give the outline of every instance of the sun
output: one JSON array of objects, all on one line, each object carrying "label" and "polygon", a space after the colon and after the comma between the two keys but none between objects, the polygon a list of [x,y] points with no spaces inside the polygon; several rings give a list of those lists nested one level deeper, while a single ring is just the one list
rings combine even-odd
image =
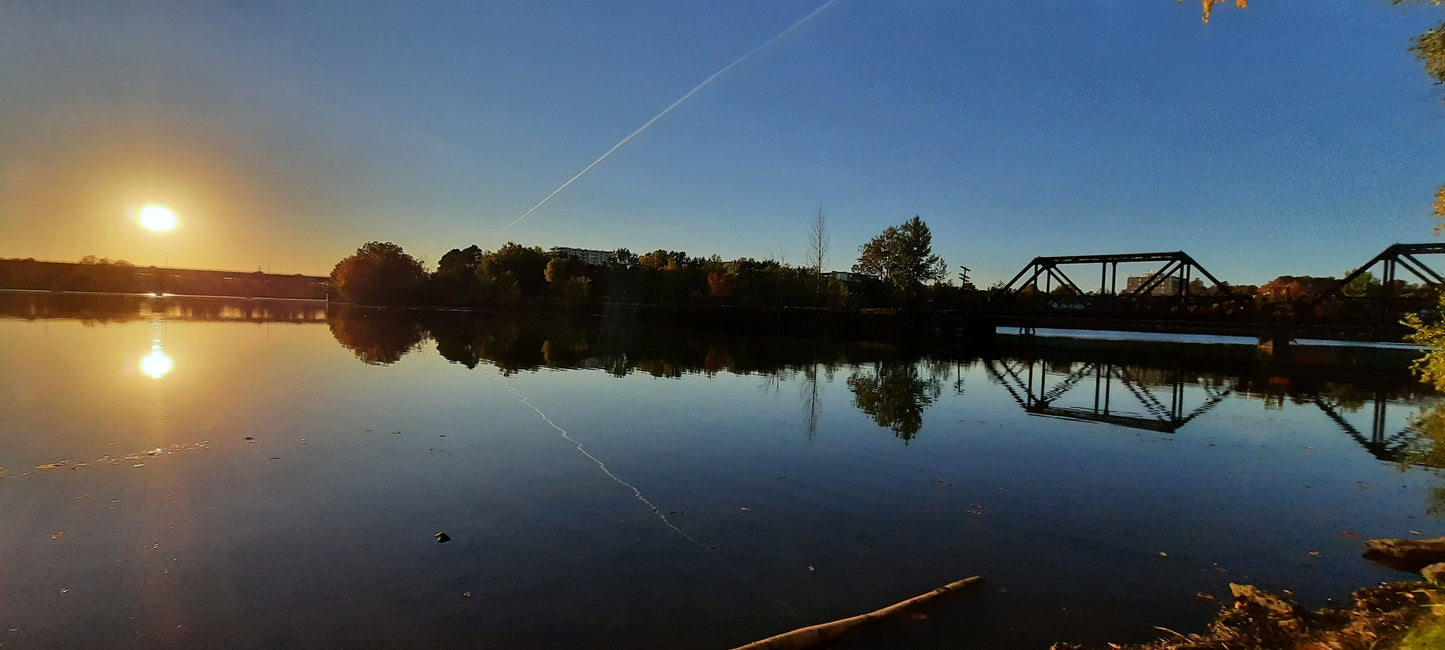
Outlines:
[{"label": "sun", "polygon": [[143,207],[139,213],[139,221],[145,228],[155,231],[167,231],[173,229],[177,224],[178,220],[176,215],[172,210],[165,206],[157,204],[151,204]]}]

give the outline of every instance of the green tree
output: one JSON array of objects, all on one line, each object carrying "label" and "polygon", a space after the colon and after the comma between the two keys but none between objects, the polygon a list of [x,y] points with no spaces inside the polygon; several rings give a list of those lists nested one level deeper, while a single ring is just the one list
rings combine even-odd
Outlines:
[{"label": "green tree", "polygon": [[912,440],[922,427],[923,411],[937,399],[941,392],[941,381],[935,376],[922,377],[917,365],[909,363],[876,363],[871,372],[857,371],[847,379],[847,385],[854,395],[854,404],[881,426],[891,429],[895,435],[906,443]]},{"label": "green tree", "polygon": [[510,283],[514,284],[524,299],[544,295],[548,287],[545,275],[545,271],[551,257],[539,247],[527,247],[513,242],[509,242],[495,252],[483,256],[479,265],[477,274],[485,282],[489,277],[498,281],[499,285],[509,285],[507,275],[510,274]]},{"label": "green tree", "polygon": [[[1366,271],[1358,276],[1342,287],[1340,292],[1345,296],[1355,298],[1371,296],[1375,296],[1379,294],[1383,284],[1374,276],[1372,272]],[[1355,272],[1352,269],[1347,275]]]},{"label": "green tree", "polygon": [[376,305],[401,305],[415,302],[424,283],[428,277],[423,263],[405,252],[402,247],[393,243],[372,241],[363,245],[352,255],[338,262],[331,274],[331,285],[344,301]]},{"label": "green tree", "polygon": [[853,272],[871,276],[892,284],[894,288],[906,296],[914,296],[924,282],[940,282],[946,274],[946,265],[940,257],[932,253],[930,231],[926,224],[918,215],[898,226],[891,226],[861,247],[858,261],[852,268]]}]

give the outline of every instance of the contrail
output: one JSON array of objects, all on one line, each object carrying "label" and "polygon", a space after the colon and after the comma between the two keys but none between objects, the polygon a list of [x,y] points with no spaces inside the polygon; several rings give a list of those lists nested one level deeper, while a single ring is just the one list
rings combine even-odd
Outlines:
[{"label": "contrail", "polygon": [[704,80],[612,147],[540,201],[484,242],[488,244],[531,214],[579,178],[635,137],[643,132],[688,99],[730,70],[798,29],[839,0],[829,0],[812,12],[782,32],[727,65]]}]

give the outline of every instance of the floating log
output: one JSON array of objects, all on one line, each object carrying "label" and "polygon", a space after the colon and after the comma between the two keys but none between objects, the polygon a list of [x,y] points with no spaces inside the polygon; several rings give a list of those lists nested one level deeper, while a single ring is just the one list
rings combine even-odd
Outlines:
[{"label": "floating log", "polygon": [[953,582],[923,594],[868,613],[798,629],[741,646],[734,650],[795,650],[821,647],[835,642],[843,636],[864,626],[894,618],[911,609],[948,594],[955,592],[982,581],[980,577],[974,576]]},{"label": "floating log", "polygon": [[1398,568],[1417,569],[1423,566],[1445,561],[1445,537],[1415,540],[1401,539],[1372,539],[1367,542],[1365,557]]}]

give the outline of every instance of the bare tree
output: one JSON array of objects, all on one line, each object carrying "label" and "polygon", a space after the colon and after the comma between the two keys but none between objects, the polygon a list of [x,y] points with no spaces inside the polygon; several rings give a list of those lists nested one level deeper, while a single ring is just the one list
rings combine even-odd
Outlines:
[{"label": "bare tree", "polygon": [[817,211],[813,222],[810,226],[807,256],[807,263],[814,276],[815,280],[819,280],[828,263],[828,253],[830,238],[826,228],[826,217],[821,205]]}]

